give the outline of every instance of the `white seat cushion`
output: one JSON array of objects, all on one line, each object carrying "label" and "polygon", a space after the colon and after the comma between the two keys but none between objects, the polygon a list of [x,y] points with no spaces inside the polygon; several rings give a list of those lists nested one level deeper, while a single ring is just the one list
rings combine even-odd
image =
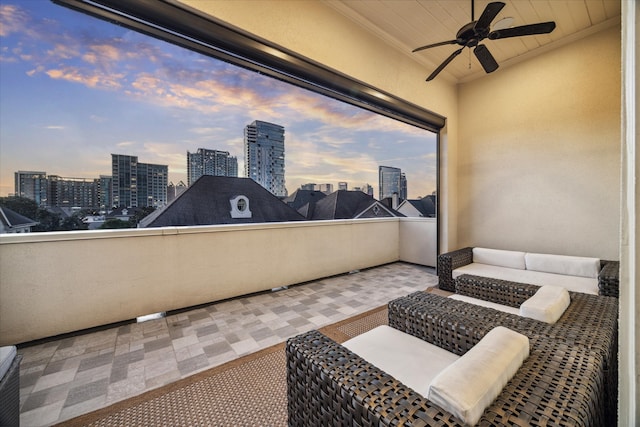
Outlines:
[{"label": "white seat cushion", "polygon": [[520,315],[524,317],[532,318],[540,321],[553,324],[561,317],[570,304],[570,297],[568,292],[565,288],[548,285],[544,285],[534,295],[522,303],[520,307]]},{"label": "white seat cushion", "polygon": [[472,258],[474,263],[478,263],[525,270],[525,252],[502,250],[476,247],[472,249]]},{"label": "white seat cushion", "polygon": [[600,269],[600,260],[596,258],[579,257],[547,254],[528,253],[525,255],[526,269],[530,270],[558,274],[562,275],[577,276],[597,279]]},{"label": "white seat cushion", "polygon": [[529,270],[521,270],[477,263],[472,263],[454,270],[451,275],[455,278],[463,274],[467,274],[485,277],[490,277],[505,280],[542,286],[547,285],[561,286],[571,291],[598,295],[598,279],[541,272]]},{"label": "white seat cushion", "polygon": [[529,341],[527,337],[509,329],[500,326],[491,330],[482,340],[455,362],[443,370],[432,382],[429,388],[428,399],[439,406],[448,411],[469,425],[475,425],[487,407],[492,403],[529,355]]},{"label": "white seat cushion", "polygon": [[346,341],[342,345],[420,394],[425,397],[432,379],[444,369],[461,357],[413,336],[385,325],[380,326]]}]

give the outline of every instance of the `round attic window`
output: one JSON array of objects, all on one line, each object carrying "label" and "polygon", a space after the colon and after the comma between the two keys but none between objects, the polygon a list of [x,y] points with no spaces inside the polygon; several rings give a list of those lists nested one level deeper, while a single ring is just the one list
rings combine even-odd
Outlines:
[{"label": "round attic window", "polygon": [[230,205],[231,209],[230,214],[232,218],[251,218],[252,214],[250,210],[249,200],[246,196],[240,195],[230,199]]}]

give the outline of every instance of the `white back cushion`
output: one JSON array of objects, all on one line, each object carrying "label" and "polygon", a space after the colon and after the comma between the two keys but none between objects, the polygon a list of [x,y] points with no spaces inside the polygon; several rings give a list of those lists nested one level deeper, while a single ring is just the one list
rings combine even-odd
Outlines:
[{"label": "white back cushion", "polygon": [[483,337],[481,341],[459,359],[443,370],[431,383],[427,398],[442,408],[448,411],[469,425],[476,425],[483,412],[495,399],[507,383],[515,374],[529,354],[529,341],[527,337],[504,327],[499,326],[493,329]]},{"label": "white back cushion", "polygon": [[528,253],[525,256],[526,269],[535,271],[552,273],[566,275],[593,278],[597,278],[600,270],[600,260],[596,258],[580,257],[559,255]]},{"label": "white back cushion", "polygon": [[544,285],[534,295],[522,303],[520,307],[520,315],[524,317],[532,318],[540,321],[553,324],[559,319],[570,304],[570,296],[566,288],[558,286]]},{"label": "white back cushion", "polygon": [[500,250],[476,247],[472,249],[473,258],[473,262],[517,269],[525,269],[525,252]]}]

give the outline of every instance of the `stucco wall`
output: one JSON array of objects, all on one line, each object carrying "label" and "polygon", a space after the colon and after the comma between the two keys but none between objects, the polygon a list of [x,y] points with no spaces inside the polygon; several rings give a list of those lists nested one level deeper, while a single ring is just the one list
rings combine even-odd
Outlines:
[{"label": "stucco wall", "polygon": [[434,218],[415,218],[400,218],[399,227],[399,257],[403,261],[429,266],[435,268],[437,263],[437,220]]},{"label": "stucco wall", "polygon": [[460,123],[458,178],[458,237],[461,246],[479,246],[619,259],[620,175],[620,27],[616,26],[538,57],[461,86],[459,93]]},{"label": "stucco wall", "polygon": [[0,235],[0,345],[18,343],[135,318],[142,315],[182,308],[298,283],[400,260],[399,218],[233,225],[122,230],[81,231],[72,233],[33,233],[17,235]]}]

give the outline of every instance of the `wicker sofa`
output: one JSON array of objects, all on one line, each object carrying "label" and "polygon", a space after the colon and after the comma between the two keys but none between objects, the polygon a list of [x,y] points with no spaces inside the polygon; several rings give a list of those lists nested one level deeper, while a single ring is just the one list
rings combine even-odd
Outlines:
[{"label": "wicker sofa", "polygon": [[[528,253],[513,251],[507,251],[482,248],[467,247],[439,255],[437,262],[437,272],[439,279],[439,288],[455,293],[455,278],[459,275],[468,274],[537,285],[550,284],[565,286],[572,291],[583,292],[618,297],[619,293],[619,262],[556,255]],[[545,271],[546,265],[553,263],[562,267],[562,263],[584,263],[590,260],[600,263],[591,277],[583,277],[558,270]],[[535,267],[531,268],[530,263],[537,263]]]},{"label": "wicker sofa", "polygon": [[[287,340],[286,346],[289,426],[357,425],[452,426],[461,425],[461,421],[429,400],[336,342],[316,331],[312,331]],[[584,346],[571,345],[559,339],[551,339],[543,334],[531,334],[529,356],[490,406],[486,409],[477,425],[577,425],[592,426],[605,425],[605,361],[601,353],[592,351]],[[389,303],[389,326],[429,342],[458,355],[464,354],[475,345],[495,326],[495,318],[501,315],[494,310],[487,311],[483,314],[469,315],[452,311],[444,301],[458,302],[434,295],[424,294],[400,298]]]},{"label": "wicker sofa", "polygon": [[[416,304],[406,302],[402,303],[394,302],[390,303],[389,308],[399,313],[389,314],[389,319],[399,319],[408,324],[413,322],[412,318],[428,315],[429,311],[440,310],[444,307],[457,317],[489,319],[494,326],[504,326],[534,339],[539,338],[563,343],[572,347],[582,348],[597,355],[602,361],[603,411],[606,425],[615,425],[617,416],[618,362],[617,354],[618,340],[618,298],[570,292],[571,303],[557,322],[553,324],[546,323],[493,309],[422,292],[415,292],[404,298],[414,300]],[[466,280],[458,280],[458,290],[466,295],[502,304],[516,306],[538,290],[537,286],[485,278],[468,276]]]}]

